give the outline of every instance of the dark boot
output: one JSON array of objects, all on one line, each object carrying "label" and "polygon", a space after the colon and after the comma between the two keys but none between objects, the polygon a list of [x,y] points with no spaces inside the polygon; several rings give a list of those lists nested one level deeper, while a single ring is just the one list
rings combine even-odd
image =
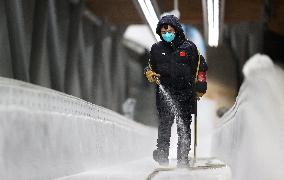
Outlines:
[{"label": "dark boot", "polygon": [[169,153],[167,151],[163,150],[162,150],[157,149],[153,151],[153,159],[161,165],[165,166],[169,165],[169,161],[168,157]]}]

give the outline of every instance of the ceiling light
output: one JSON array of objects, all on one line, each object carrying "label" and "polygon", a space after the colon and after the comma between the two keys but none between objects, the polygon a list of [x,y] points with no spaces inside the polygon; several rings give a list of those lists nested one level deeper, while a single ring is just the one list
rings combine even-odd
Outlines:
[{"label": "ceiling light", "polygon": [[148,23],[152,32],[155,37],[155,38],[158,42],[160,39],[160,38],[156,33],[156,28],[158,21],[159,21],[156,13],[152,4],[150,0],[138,0],[138,2]]},{"label": "ceiling light", "polygon": [[207,0],[207,6],[208,24],[208,42],[209,46],[213,46],[217,47],[218,46],[219,38],[219,0]]}]

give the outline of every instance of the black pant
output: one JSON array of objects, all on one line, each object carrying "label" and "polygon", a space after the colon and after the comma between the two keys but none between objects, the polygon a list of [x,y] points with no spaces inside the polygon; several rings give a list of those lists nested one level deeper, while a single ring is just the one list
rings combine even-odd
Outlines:
[{"label": "black pant", "polygon": [[156,103],[159,117],[159,121],[157,145],[158,150],[162,150],[168,154],[169,154],[170,139],[171,133],[171,127],[175,118],[177,125],[178,141],[177,158],[179,160],[188,159],[188,154],[190,150],[191,138],[191,131],[190,127],[191,121],[191,113],[193,112],[194,104],[194,99],[192,95],[192,90],[190,87],[186,87],[179,89],[169,86],[171,87],[164,86],[165,91],[167,92],[170,97],[165,96],[158,88],[157,90],[156,99]]}]

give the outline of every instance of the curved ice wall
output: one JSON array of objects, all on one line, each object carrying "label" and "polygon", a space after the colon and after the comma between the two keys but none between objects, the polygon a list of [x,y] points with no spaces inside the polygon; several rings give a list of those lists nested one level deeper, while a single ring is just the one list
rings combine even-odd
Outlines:
[{"label": "curved ice wall", "polygon": [[244,67],[243,71],[245,75],[245,80],[241,88],[235,104],[222,118],[217,126],[217,130],[214,137],[213,154],[227,163],[232,169],[234,180],[277,180],[284,179],[284,173],[283,169],[284,155],[283,156],[284,148],[284,74],[283,70],[273,64],[268,56],[257,54],[248,61]]},{"label": "curved ice wall", "polygon": [[156,132],[154,129],[146,127],[109,110],[89,103],[82,100],[59,92],[22,82],[4,78],[0,78],[0,179],[10,180],[27,179],[51,179],[120,163],[144,157],[150,154],[154,147]]}]

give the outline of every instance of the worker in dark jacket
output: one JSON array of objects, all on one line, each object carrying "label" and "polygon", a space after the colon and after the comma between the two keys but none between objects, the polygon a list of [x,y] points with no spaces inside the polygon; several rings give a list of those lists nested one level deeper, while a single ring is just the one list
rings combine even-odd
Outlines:
[{"label": "worker in dark jacket", "polygon": [[195,114],[195,106],[196,98],[201,98],[205,92],[206,94],[207,86],[206,77],[207,65],[202,55],[200,55],[194,43],[187,39],[185,37],[182,27],[175,16],[171,15],[168,15],[161,18],[157,25],[156,32],[160,37],[161,41],[152,45],[148,65],[144,72],[149,81],[159,83],[169,95],[173,102],[168,102],[171,100],[160,92],[158,84],[156,91],[156,104],[158,112],[159,120],[157,148],[153,153],[154,160],[155,160],[162,165],[167,165],[169,162],[168,158],[169,154],[170,139],[171,133],[171,127],[175,118],[177,123],[178,141],[178,147],[177,154],[178,166],[185,166],[189,164],[188,154],[190,150],[191,133],[190,126],[192,119],[191,114]]}]

